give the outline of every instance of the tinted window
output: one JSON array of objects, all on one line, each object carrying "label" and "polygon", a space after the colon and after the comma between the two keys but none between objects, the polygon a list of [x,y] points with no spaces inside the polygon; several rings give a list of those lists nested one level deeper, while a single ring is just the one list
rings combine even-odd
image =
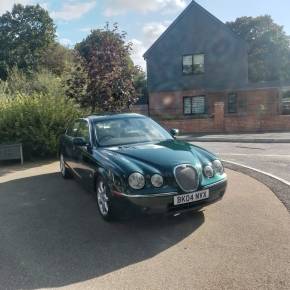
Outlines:
[{"label": "tinted window", "polygon": [[68,127],[67,132],[66,130],[66,135],[70,136],[71,137],[76,137],[77,132],[79,127],[80,121],[78,121],[80,120],[76,121]]},{"label": "tinted window", "polygon": [[77,136],[78,137],[84,138],[88,144],[89,142],[90,144],[90,136],[89,129],[89,125],[87,121],[81,121],[78,129]]}]

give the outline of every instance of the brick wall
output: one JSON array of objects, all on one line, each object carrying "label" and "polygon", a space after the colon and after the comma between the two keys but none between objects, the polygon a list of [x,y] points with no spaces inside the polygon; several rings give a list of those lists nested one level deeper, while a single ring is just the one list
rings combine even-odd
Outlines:
[{"label": "brick wall", "polygon": [[172,128],[177,128],[181,130],[181,133],[220,133],[224,132],[228,133],[243,132],[256,132],[279,131],[290,131],[290,116],[289,115],[285,116],[264,117],[258,120],[257,118],[253,117],[243,117],[241,116],[236,118],[232,117],[225,117],[225,121],[223,130],[215,126],[214,119],[204,119],[170,120],[162,120],[158,119],[157,121],[165,127],[169,129]]},{"label": "brick wall", "polygon": [[172,128],[176,128],[180,129],[181,133],[199,133],[201,132],[206,133],[215,132],[217,133],[221,131],[219,129],[215,128],[213,119],[194,119],[190,120],[188,119],[186,120],[157,120],[158,122],[166,128],[170,129]]},{"label": "brick wall", "polygon": [[[227,132],[231,133],[236,132],[250,132],[273,131],[290,131],[290,115],[281,115],[279,88],[273,88],[267,89],[244,90],[233,92],[237,94],[238,112],[234,114],[228,114],[227,102],[228,94],[233,91],[215,92],[207,93],[203,91],[164,92],[150,94],[149,103],[150,116],[152,117],[168,128],[178,128],[184,133],[210,133]],[[208,114],[202,117],[188,116],[183,115],[183,96],[195,96],[197,95],[204,95],[207,97],[208,109]]]},{"label": "brick wall", "polygon": [[171,92],[151,93],[149,99],[149,105],[150,115],[155,116],[160,116],[160,118],[165,119],[172,117],[179,117],[186,118],[183,114],[183,97],[188,96],[206,95],[208,106],[208,115],[211,116],[214,112],[214,104],[218,102],[225,102],[225,114],[227,111],[227,98],[230,93],[237,93],[238,104],[244,104],[245,107],[240,106],[238,114],[257,114],[257,112],[262,112],[268,114],[279,114],[279,106],[280,102],[279,89],[262,89],[260,90],[228,91],[218,92],[210,92],[208,93],[202,90],[183,91]]},{"label": "brick wall", "polygon": [[235,118],[231,117],[225,117],[225,132],[255,132],[278,131],[290,131],[290,115],[278,115],[274,116],[263,116],[258,118],[254,116],[248,116]]}]

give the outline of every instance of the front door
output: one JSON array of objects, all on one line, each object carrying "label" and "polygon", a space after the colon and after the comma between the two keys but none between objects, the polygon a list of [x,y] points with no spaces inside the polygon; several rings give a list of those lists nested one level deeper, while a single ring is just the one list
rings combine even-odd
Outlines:
[{"label": "front door", "polygon": [[63,140],[63,153],[65,161],[70,168],[74,170],[75,168],[75,147],[73,144],[73,139],[77,136],[77,132],[79,128],[80,124],[80,120],[77,120],[70,126],[69,127],[67,130]]},{"label": "front door", "polygon": [[93,155],[93,144],[91,138],[90,129],[89,124],[87,120],[82,120],[81,119],[79,129],[78,127],[77,137],[83,138],[86,142],[86,146],[77,146],[75,149],[75,157],[74,164],[75,162],[75,167],[74,169],[76,174],[81,178],[83,183],[88,186],[90,187],[92,186],[92,182],[94,175],[94,168],[92,153]]}]

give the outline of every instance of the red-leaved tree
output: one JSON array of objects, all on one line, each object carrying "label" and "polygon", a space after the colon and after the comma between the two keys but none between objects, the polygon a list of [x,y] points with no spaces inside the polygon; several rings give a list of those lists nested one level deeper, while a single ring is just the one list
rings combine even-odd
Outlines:
[{"label": "red-leaved tree", "polygon": [[[119,32],[118,25],[114,24],[112,29],[107,25],[102,29],[92,30],[89,36],[80,43],[77,44],[75,48],[81,60],[77,63],[76,68],[68,82],[68,95],[76,99],[82,106],[89,107],[92,112],[116,112],[124,110],[137,101],[136,93],[134,85],[134,67],[130,58],[131,44],[125,42],[125,33]],[[80,85],[84,86],[81,89]]]}]

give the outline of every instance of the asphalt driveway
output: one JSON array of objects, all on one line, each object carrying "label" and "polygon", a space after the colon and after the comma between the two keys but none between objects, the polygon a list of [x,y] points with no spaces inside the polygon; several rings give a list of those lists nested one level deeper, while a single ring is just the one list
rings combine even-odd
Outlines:
[{"label": "asphalt driveway", "polygon": [[93,196],[82,189],[76,182],[63,180],[57,172],[57,163],[33,167],[27,166],[25,170],[13,169],[0,171],[0,289],[26,289],[68,287],[74,289],[278,289],[290,289],[290,216],[286,209],[268,188],[251,178],[228,170],[229,188],[224,200],[207,208],[204,212],[191,213],[174,218],[156,216],[111,224],[104,223],[98,215]]}]

